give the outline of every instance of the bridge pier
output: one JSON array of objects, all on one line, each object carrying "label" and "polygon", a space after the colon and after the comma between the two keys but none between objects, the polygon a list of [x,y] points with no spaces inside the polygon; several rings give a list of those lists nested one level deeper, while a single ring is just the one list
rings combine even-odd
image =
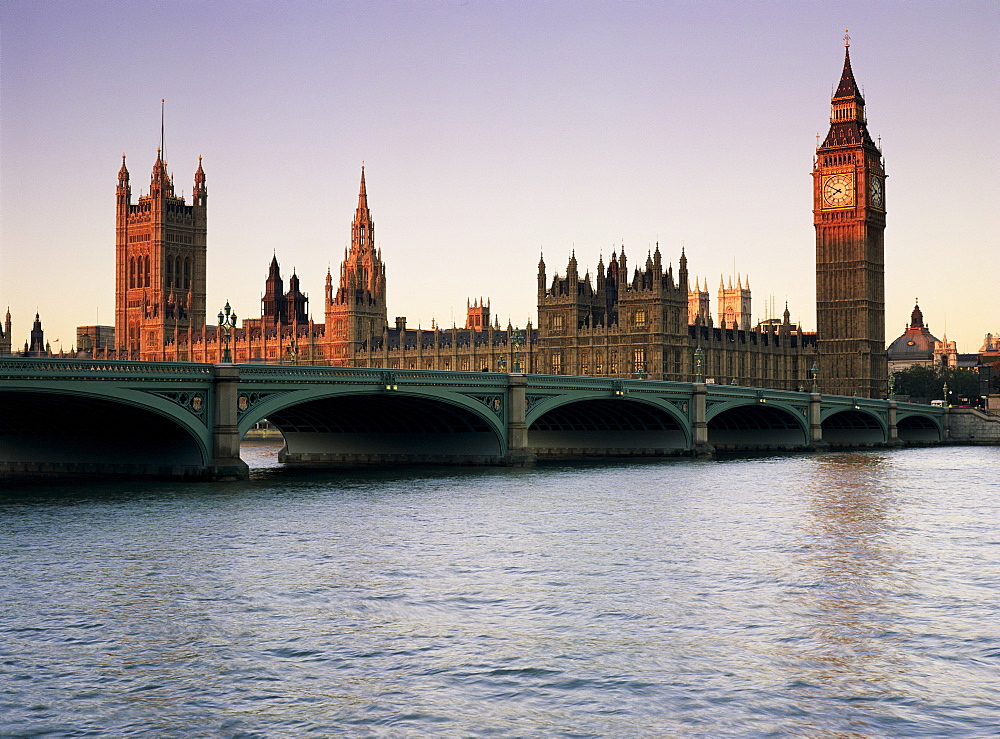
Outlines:
[{"label": "bridge pier", "polygon": [[707,387],[705,383],[692,383],[692,455],[699,458],[710,457],[714,454],[714,449],[708,440],[707,407],[706,399],[707,393]]},{"label": "bridge pier", "polygon": [[212,370],[214,389],[214,422],[212,432],[212,459],[208,471],[209,478],[218,481],[229,481],[249,478],[249,468],[240,456],[240,436],[238,428],[238,388],[240,377],[238,366],[230,364],[215,364]]},{"label": "bridge pier", "polygon": [[526,396],[527,376],[523,374],[508,374],[507,398],[509,411],[508,424],[508,463],[513,466],[529,466],[535,463],[536,456],[529,447],[528,440],[528,428],[526,423],[527,405]]},{"label": "bridge pier", "polygon": [[830,446],[823,440],[823,434],[821,418],[822,404],[822,397],[820,393],[810,393],[809,400],[808,416],[809,420],[809,447],[815,450],[824,450]]}]

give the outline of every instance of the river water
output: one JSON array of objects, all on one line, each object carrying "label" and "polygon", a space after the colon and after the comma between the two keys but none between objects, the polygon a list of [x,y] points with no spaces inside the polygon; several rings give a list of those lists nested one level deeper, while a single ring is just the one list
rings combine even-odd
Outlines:
[{"label": "river water", "polygon": [[840,737],[997,736],[1000,719],[1000,448],[942,448],[701,461],[675,460],[509,469],[425,469],[331,472],[280,470],[267,442],[243,447],[254,478],[237,484],[136,483],[36,485],[0,488],[0,736],[444,737],[773,736]]}]

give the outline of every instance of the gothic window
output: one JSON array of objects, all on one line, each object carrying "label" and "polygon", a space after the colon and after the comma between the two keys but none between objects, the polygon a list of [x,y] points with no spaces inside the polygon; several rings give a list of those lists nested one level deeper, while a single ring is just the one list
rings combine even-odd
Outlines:
[{"label": "gothic window", "polygon": [[562,373],[562,356],[561,352],[556,352],[551,354],[551,373],[557,375]]},{"label": "gothic window", "polygon": [[174,286],[174,277],[175,261],[172,256],[168,256],[166,260],[166,287],[170,288]]},{"label": "gothic window", "polygon": [[580,369],[580,374],[585,376],[589,374],[589,357],[585,352],[581,358]]},{"label": "gothic window", "polygon": [[560,314],[552,317],[552,328],[554,332],[562,332],[564,328],[563,316]]},{"label": "gothic window", "polygon": [[634,349],[634,357],[633,370],[635,374],[645,374],[646,367],[645,356],[645,349]]},{"label": "gothic window", "polygon": [[609,353],[609,374],[613,375],[617,375],[619,371],[618,366],[618,355],[617,351],[613,351]]},{"label": "gothic window", "polygon": [[603,356],[602,352],[597,351],[595,355],[595,374],[602,375],[604,371],[603,362]]},{"label": "gothic window", "polygon": [[634,320],[636,328],[644,328],[647,322],[646,311],[644,310],[637,310],[634,315]]},{"label": "gothic window", "polygon": [[150,262],[149,255],[146,255],[143,259],[143,287],[151,287],[150,274]]},{"label": "gothic window", "polygon": [[190,257],[184,258],[183,269],[183,289],[190,289],[191,285],[191,261]]},{"label": "gothic window", "polygon": [[127,269],[128,275],[128,288],[135,288],[135,257],[130,257],[128,261],[128,265]]}]

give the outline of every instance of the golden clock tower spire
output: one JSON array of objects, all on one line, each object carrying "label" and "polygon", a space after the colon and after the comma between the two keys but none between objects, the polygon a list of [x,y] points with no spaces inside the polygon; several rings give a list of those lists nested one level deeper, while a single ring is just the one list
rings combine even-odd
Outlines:
[{"label": "golden clock tower spire", "polygon": [[884,282],[885,174],[881,153],[868,132],[864,101],[851,66],[849,36],[845,34],[845,56],[841,79],[831,101],[830,130],[816,152],[813,171],[814,221],[816,236],[817,322],[821,388],[825,393],[885,398],[887,373],[884,333]]}]

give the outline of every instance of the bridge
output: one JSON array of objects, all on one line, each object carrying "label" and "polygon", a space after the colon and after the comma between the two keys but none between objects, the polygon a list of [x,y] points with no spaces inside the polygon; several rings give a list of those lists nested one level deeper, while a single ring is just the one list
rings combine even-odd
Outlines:
[{"label": "bridge", "polygon": [[286,440],[279,458],[282,462],[342,465],[393,463],[524,465],[539,459],[622,457],[709,456],[714,453],[890,446],[942,442],[946,434],[946,409],[892,401],[709,384],[570,376],[293,366],[0,358],[0,476],[118,476],[215,480],[243,479],[249,472],[239,455],[242,436],[264,418],[279,429]]}]

